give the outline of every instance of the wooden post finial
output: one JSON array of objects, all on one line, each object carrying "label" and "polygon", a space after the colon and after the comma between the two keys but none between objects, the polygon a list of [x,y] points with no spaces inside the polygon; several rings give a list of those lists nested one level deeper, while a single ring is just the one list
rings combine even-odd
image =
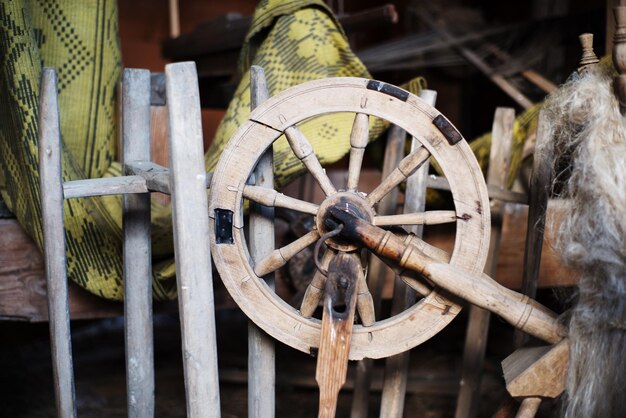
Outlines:
[{"label": "wooden post finial", "polygon": [[591,66],[597,64],[599,61],[593,49],[593,39],[594,35],[591,33],[584,33],[578,36],[582,47],[582,54],[580,62],[579,72],[583,71],[587,69]]}]

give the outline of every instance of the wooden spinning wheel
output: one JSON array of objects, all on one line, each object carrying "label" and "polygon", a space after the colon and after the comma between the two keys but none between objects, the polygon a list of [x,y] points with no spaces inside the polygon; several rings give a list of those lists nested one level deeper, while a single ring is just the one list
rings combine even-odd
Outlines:
[{"label": "wooden spinning wheel", "polygon": [[[425,254],[473,276],[480,276],[487,256],[490,224],[487,190],[479,167],[468,145],[451,123],[434,108],[408,92],[380,82],[356,78],[337,78],[309,82],[287,90],[271,98],[252,112],[248,121],[240,127],[224,150],[212,178],[210,203],[212,255],[218,270],[230,294],[248,317],[270,335],[289,346],[308,353],[316,350],[320,343],[321,322],[294,309],[276,295],[261,278],[284,265],[291,257],[318,240],[328,229],[325,222],[333,208],[338,207],[369,223],[380,227],[451,222],[456,222],[456,238],[453,252],[449,255],[423,242],[414,242]],[[460,312],[460,306],[427,282],[425,297],[404,312],[384,320],[367,319],[365,313],[361,313],[363,325],[355,325],[352,331],[349,359],[386,357],[405,351],[429,339],[449,323]],[[287,208],[315,216],[317,227],[306,235],[276,250],[264,259],[252,264],[244,233],[243,199],[249,199],[263,205]],[[435,158],[449,181],[455,207],[455,211],[434,211],[392,216],[376,216],[375,205],[388,193],[431,157]],[[285,196],[272,189],[249,185],[248,180],[261,156],[284,133],[294,153],[305,165],[326,195],[324,202],[319,205]],[[338,191],[324,172],[309,142],[298,129],[298,124],[310,118],[334,112],[348,112],[355,115],[350,141],[351,146],[347,191]],[[416,138],[422,145],[405,157],[394,172],[367,195],[358,191],[359,176],[364,150],[368,141],[369,117],[378,117],[397,125]],[[327,265],[333,254],[355,251],[358,246],[332,237],[327,243],[331,249],[324,258]],[[359,295],[367,294],[366,289],[360,288]]]}]

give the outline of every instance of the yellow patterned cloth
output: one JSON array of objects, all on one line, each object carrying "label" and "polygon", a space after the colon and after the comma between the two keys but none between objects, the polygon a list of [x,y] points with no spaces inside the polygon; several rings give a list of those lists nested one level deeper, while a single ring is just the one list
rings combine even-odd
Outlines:
[{"label": "yellow patterned cloth", "polygon": [[[39,194],[37,121],[39,86],[42,66],[56,67],[59,75],[58,91],[63,145],[63,177],[67,180],[101,177],[116,173],[109,171],[116,157],[116,88],[121,74],[121,61],[118,34],[117,6],[114,0],[84,1],[30,1],[0,0],[0,7],[0,132],[0,187],[3,199],[20,223],[41,248],[42,240]],[[75,199],[65,201],[68,272],[72,279],[95,294],[116,300],[122,298],[120,228],[100,199]]]},{"label": "yellow patterned cloth", "polygon": [[[0,0],[0,193],[9,208],[41,249],[42,244],[41,215],[39,192],[37,123],[39,86],[42,67],[54,67],[58,70],[64,181],[122,175],[117,159],[117,104],[116,89],[122,70],[118,32],[117,6],[115,0]],[[321,0],[264,0],[259,3],[242,51],[243,78],[205,157],[207,171],[213,170],[227,141],[248,116],[250,103],[248,67],[253,63],[265,68],[268,85],[271,95],[309,80],[340,76],[370,77],[365,67],[350,49],[345,35],[331,12]],[[121,249],[121,204],[119,196],[65,200],[68,273],[71,279],[92,293],[108,299],[120,300],[123,296]],[[176,296],[170,207],[153,203],[152,217],[153,267],[153,294],[156,299],[170,299]],[[305,122],[299,127],[309,139],[323,164],[333,163],[347,154],[354,115],[337,114],[322,116]],[[279,187],[303,172],[303,166],[291,151],[285,139],[281,138],[274,145],[276,182]],[[519,159],[526,134],[536,128],[536,109],[532,108],[516,121],[514,164]],[[490,136],[486,135],[472,145],[484,169],[488,158]],[[370,140],[375,138],[387,127],[381,120],[371,119]],[[424,79],[418,78],[403,87],[417,95],[424,86]]]},{"label": "yellow patterned cloth", "polygon": [[[120,79],[121,67],[116,1],[110,0],[84,0],[32,1],[0,0],[0,45],[2,53],[0,91],[0,192],[7,205],[41,248],[42,242],[37,146],[37,107],[40,75],[43,66],[56,68],[59,76],[59,101],[63,147],[63,180],[72,180],[120,175],[120,165],[116,161],[117,104],[116,87]],[[351,51],[344,33],[330,11],[321,0],[274,1],[260,1],[243,49],[243,66],[254,63],[265,67],[270,92],[275,93],[308,80],[338,76],[370,77],[367,70]],[[121,207],[119,197],[65,200],[68,276],[90,292],[108,299],[120,300],[123,296],[121,253]],[[175,298],[174,269],[170,207],[153,204],[153,290],[156,299]],[[324,164],[334,162],[346,154],[353,115],[337,115],[314,119],[301,126]],[[234,131],[249,115],[249,75],[246,71],[206,157],[207,171],[213,169],[224,146]],[[280,139],[275,146],[276,183],[281,186],[303,171],[302,165],[288,148],[285,139]],[[372,139],[385,128],[381,121],[372,121]],[[419,92],[423,83],[419,80],[412,84],[414,94]],[[334,138],[346,138],[338,143]]]}]

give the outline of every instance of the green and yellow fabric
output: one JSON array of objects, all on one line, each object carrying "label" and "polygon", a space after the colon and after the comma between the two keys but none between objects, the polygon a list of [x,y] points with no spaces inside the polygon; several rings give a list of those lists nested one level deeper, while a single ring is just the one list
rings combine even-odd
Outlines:
[{"label": "green and yellow fabric", "polygon": [[[64,180],[118,176],[122,168],[117,161],[117,105],[116,88],[121,76],[122,66],[119,41],[116,0],[0,0],[0,193],[9,208],[41,248],[42,242],[37,145],[37,124],[39,83],[42,67],[54,67],[58,70]],[[205,157],[207,172],[213,169],[225,144],[249,114],[249,65],[253,63],[265,67],[269,90],[273,94],[308,80],[339,76],[371,77],[365,67],[350,49],[347,39],[332,13],[321,0],[262,0],[256,9],[252,25],[242,50],[242,80]],[[119,300],[123,297],[121,254],[121,206],[119,197],[65,200],[68,273],[70,278],[89,291],[104,298]],[[153,289],[155,299],[175,298],[173,248],[169,206],[153,204]],[[311,141],[323,164],[333,163],[346,154],[353,115],[326,115],[306,122],[300,128]],[[276,183],[280,186],[285,184],[304,170],[282,137],[274,144]],[[371,140],[387,127],[380,120],[371,120]],[[419,78],[404,87],[417,95],[425,83]],[[334,138],[345,138],[346,142],[338,142]]]},{"label": "green and yellow fabric", "polygon": [[[5,203],[16,215],[20,223],[41,248],[42,241],[37,148],[37,125],[39,81],[43,65],[56,68],[59,76],[59,100],[63,149],[63,175],[65,180],[103,177],[120,175],[120,165],[116,161],[117,104],[116,89],[122,69],[117,26],[118,22],[116,2],[111,0],[85,0],[33,1],[0,0],[0,46],[2,53],[0,91],[0,153],[0,190]],[[345,35],[323,1],[262,1],[256,11],[252,27],[243,50],[243,68],[253,62],[266,68],[269,88],[274,93],[311,79],[338,76],[370,77],[367,70],[351,51]],[[65,202],[68,272],[70,278],[91,292],[108,299],[121,299],[123,295],[121,256],[121,209],[119,197],[71,199]],[[153,205],[154,296],[158,299],[175,298],[173,253],[169,206]],[[311,139],[324,164],[336,161],[347,151],[348,144],[338,145],[330,140],[338,136],[347,138],[352,122],[349,117],[341,116],[309,121],[301,130]],[[246,72],[206,157],[207,171],[213,168],[225,143],[249,113],[249,78]],[[275,145],[277,184],[284,184],[303,169],[283,141]],[[372,122],[373,137],[385,127],[379,122]]]}]

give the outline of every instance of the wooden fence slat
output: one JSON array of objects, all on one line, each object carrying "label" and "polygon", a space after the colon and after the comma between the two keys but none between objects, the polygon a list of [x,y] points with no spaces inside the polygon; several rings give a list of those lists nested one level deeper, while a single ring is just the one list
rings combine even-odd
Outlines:
[{"label": "wooden fence slat", "polygon": [[[126,359],[127,405],[129,418],[154,418],[155,405],[154,358],[152,312],[151,228],[150,223],[150,194],[146,191],[142,193],[127,194],[123,196],[123,209],[124,307]],[[124,164],[134,161],[150,159],[150,70],[126,69],[123,74],[122,87],[122,143]]]},{"label": "wooden fence slat", "polygon": [[42,74],[39,105],[39,164],[44,243],[44,252],[48,299],[49,323],[51,337],[54,386],[58,418],[76,417],[76,411],[70,326],[66,257],[65,253],[64,204],[62,184],[60,119],[58,106],[56,70],[44,67]]},{"label": "wooden fence slat", "polygon": [[214,306],[210,252],[208,240],[209,234],[209,220],[204,163],[201,119],[197,72],[193,61],[166,65],[166,93],[168,108],[171,184],[177,285],[180,315],[187,412],[189,418],[208,418],[220,416],[220,408]]},{"label": "wooden fence slat", "polygon": [[[460,389],[454,418],[472,418],[477,416],[480,393],[481,377],[483,370],[490,316],[490,312],[477,306],[471,305],[469,315],[466,336]],[[515,109],[498,107],[495,112],[492,130],[492,140],[487,180],[488,184],[502,189],[506,188],[507,177],[511,154],[513,128],[515,117]],[[492,223],[489,253],[484,272],[491,277],[495,278],[501,238],[502,234],[502,222],[505,203],[497,200],[491,200],[491,217]]]},{"label": "wooden fence slat", "polygon": [[[386,359],[384,381],[381,401],[380,418],[401,418],[403,414],[406,391],[410,351],[406,351]],[[430,163],[426,162],[412,175],[407,178],[407,182],[403,212],[408,213],[425,212],[426,185]],[[406,286],[407,285],[395,274],[391,315],[398,314],[408,307],[415,303],[415,292]],[[437,92],[432,90],[423,90],[419,96],[433,107],[436,103]],[[421,238],[423,234],[423,225],[411,225],[406,229]],[[421,143],[412,137],[411,152],[418,148]]]},{"label": "wooden fence slat", "polygon": [[146,193],[148,190],[145,179],[139,176],[133,175],[117,177],[77,180],[65,182],[63,185],[64,199],[98,196],[140,193]]},{"label": "wooden fence slat", "polygon": [[[248,416],[252,418],[272,418],[275,414],[275,352],[273,339],[258,327],[250,320],[248,330]],[[250,250],[253,261],[257,262],[269,255],[275,248],[274,217],[274,208],[264,206],[251,202],[250,207],[249,226]],[[262,67],[252,66],[250,72],[250,79],[251,111],[269,98],[264,71]],[[261,157],[254,172],[255,185],[268,188],[274,190],[273,152],[271,146]],[[274,273],[269,273],[263,277],[270,287],[274,289]]]}]

